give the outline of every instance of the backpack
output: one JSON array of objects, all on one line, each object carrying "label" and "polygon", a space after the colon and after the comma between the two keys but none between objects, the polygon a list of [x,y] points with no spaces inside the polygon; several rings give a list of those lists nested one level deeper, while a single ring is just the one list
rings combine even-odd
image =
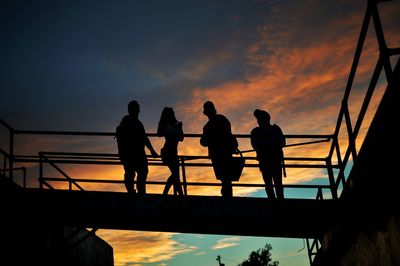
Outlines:
[{"label": "backpack", "polygon": [[275,124],[270,127],[266,129],[257,128],[256,135],[255,135],[257,143],[258,149],[257,153],[263,157],[270,158],[274,158],[278,159],[283,157],[282,148],[284,144],[284,138],[279,127]]}]

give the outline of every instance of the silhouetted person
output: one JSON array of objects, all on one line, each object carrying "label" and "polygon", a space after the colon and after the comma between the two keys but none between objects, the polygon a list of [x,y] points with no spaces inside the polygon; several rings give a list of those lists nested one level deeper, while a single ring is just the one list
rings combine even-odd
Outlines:
[{"label": "silhouetted person", "polygon": [[[255,149],[259,163],[259,167],[265,183],[265,188],[268,198],[274,199],[276,198],[283,199],[284,197],[282,182],[282,173],[283,151],[282,149],[286,143],[285,138],[280,127],[276,124],[272,125],[270,123],[270,117],[269,113],[263,110],[255,109],[254,114],[259,126],[254,128],[251,132],[251,146]],[[274,194],[273,183],[275,187],[276,195]]]},{"label": "silhouetted person", "polygon": [[179,172],[179,164],[178,149],[177,149],[179,142],[183,141],[184,137],[182,127],[182,122],[177,121],[173,108],[169,107],[165,107],[162,112],[158,126],[157,132],[158,136],[162,136],[165,137],[165,141],[164,145],[161,150],[161,154],[162,160],[168,167],[171,173],[171,174],[167,180],[163,193],[165,195],[167,195],[172,184],[174,188],[174,194],[184,195],[180,181]]},{"label": "silhouetted person", "polygon": [[223,197],[232,197],[232,183],[229,171],[233,153],[237,153],[238,144],[231,131],[231,125],[228,119],[223,114],[218,114],[212,101],[206,101],[203,106],[204,110],[203,113],[207,116],[209,120],[203,128],[203,133],[200,140],[201,145],[208,148],[209,155],[211,159],[216,178],[221,181],[222,185],[221,193]]},{"label": "silhouetted person", "polygon": [[148,173],[148,162],[144,148],[147,147],[153,156],[158,156],[146,134],[143,124],[139,121],[138,116],[140,111],[140,107],[136,100],[132,100],[128,105],[128,115],[125,115],[117,129],[118,151],[119,157],[124,167],[125,172],[124,179],[126,188],[129,193],[135,194],[134,183],[135,176],[137,173],[137,186],[138,194],[142,195],[146,194],[146,181]]}]

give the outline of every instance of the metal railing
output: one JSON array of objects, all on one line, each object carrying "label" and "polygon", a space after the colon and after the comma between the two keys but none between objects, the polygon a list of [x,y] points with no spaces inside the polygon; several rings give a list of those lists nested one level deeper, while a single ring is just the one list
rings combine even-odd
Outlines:
[{"label": "metal railing", "polygon": [[[84,190],[82,183],[124,184],[123,180],[92,179],[76,178],[69,175],[59,166],[67,164],[72,165],[76,164],[95,165],[122,165],[117,154],[107,153],[69,152],[38,151],[36,155],[26,155],[16,154],[11,148],[7,154],[8,162],[10,166],[16,163],[37,163],[39,167],[38,180],[40,188],[56,188],[49,183],[55,183],[64,182],[68,183],[68,189],[73,189]],[[211,162],[204,162],[210,157],[202,155],[179,155],[181,176],[184,194],[188,195],[187,188],[192,187],[206,186],[213,187],[221,186],[221,184],[216,182],[191,182],[187,174],[187,167],[212,167]],[[86,136],[95,137],[100,136],[114,138],[115,133],[103,132],[82,132],[48,131],[18,130],[13,128],[4,121],[0,119],[0,123],[4,125],[9,131],[10,139],[14,141],[18,135],[29,135],[76,136]],[[327,158],[311,157],[284,157],[285,168],[304,168],[325,169],[329,172],[341,167],[336,164],[328,164]],[[286,147],[312,144],[332,141],[332,135],[285,135],[285,139],[310,139],[311,141],[289,144]],[[333,197],[337,197],[337,192],[333,190],[334,182],[330,179],[331,183],[325,185],[299,184],[284,184],[283,188],[310,189],[314,189],[319,198],[322,198],[322,191],[326,189],[331,191]],[[246,159],[245,168],[259,168],[258,162],[256,156],[242,156]],[[238,187],[265,188],[265,183],[248,183],[234,182],[231,186]],[[148,156],[149,166],[165,166],[160,157],[156,157]],[[45,175],[45,165],[49,166],[58,173],[61,177],[50,177]],[[165,186],[166,181],[147,181],[146,184]],[[250,139],[250,135],[246,134],[236,134],[235,136],[240,139]],[[185,134],[185,138],[200,138],[202,134]],[[153,138],[158,136],[151,132],[148,137]],[[9,147],[14,147],[16,143],[12,143]],[[9,172],[9,176],[12,180],[12,172]]]},{"label": "metal railing", "polygon": [[[394,79],[393,70],[390,60],[390,57],[400,54],[400,47],[394,48],[387,47],[379,13],[378,6],[380,2],[391,2],[395,0],[384,1],[369,0],[367,6],[353,60],[345,91],[335,129],[332,142],[326,164],[330,163],[335,154],[339,167],[339,171],[335,177],[334,172],[329,172],[329,178],[334,181],[334,186],[333,190],[337,191],[340,185],[345,186],[348,176],[345,171],[350,161],[356,164],[358,155],[356,148],[356,141],[369,106],[373,93],[375,90],[382,70],[386,77],[387,86],[391,85]],[[379,49],[379,56],[377,61],[369,84],[355,123],[353,128],[349,106],[349,98],[352,89],[361,55],[368,31],[371,20],[376,34],[375,35]],[[312,264],[314,258],[321,246],[321,241],[318,239],[311,240],[306,238],[310,264]],[[343,148],[344,154],[343,159],[341,153],[341,147],[339,147],[339,136],[342,129],[346,132],[348,146]]]}]

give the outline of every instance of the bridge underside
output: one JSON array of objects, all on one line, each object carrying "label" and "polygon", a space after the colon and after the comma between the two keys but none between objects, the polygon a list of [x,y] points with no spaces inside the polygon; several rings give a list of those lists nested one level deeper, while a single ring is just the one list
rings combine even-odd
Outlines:
[{"label": "bridge underside", "polygon": [[321,237],[339,212],[341,201],[296,199],[286,199],[282,201],[275,201],[264,198],[249,198],[239,197],[227,199],[217,196],[185,196],[181,197],[157,195],[150,194],[143,197],[131,196],[126,193],[116,192],[100,192],[56,190],[18,189],[8,187],[1,195],[6,198],[1,201],[9,222],[26,224],[37,223],[40,227],[45,226],[60,225],[74,227],[169,232],[210,234],[299,238],[316,238]]}]

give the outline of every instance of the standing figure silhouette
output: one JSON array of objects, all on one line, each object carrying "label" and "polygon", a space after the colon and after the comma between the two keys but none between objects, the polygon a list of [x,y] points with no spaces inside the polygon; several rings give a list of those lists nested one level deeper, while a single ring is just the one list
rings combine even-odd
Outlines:
[{"label": "standing figure silhouette", "polygon": [[[284,195],[282,183],[282,173],[283,151],[282,149],[286,143],[285,138],[280,127],[276,124],[270,125],[270,117],[269,113],[263,110],[255,109],[254,114],[259,126],[254,128],[251,132],[251,146],[255,149],[259,163],[259,168],[265,183],[265,188],[268,198],[274,199],[276,198],[283,199]],[[274,191],[273,186],[275,186],[276,196]]]},{"label": "standing figure silhouette", "polygon": [[179,142],[183,141],[184,138],[182,126],[182,122],[177,121],[173,108],[169,107],[165,107],[162,112],[158,125],[157,134],[161,137],[165,137],[165,141],[164,145],[161,149],[161,154],[162,160],[168,167],[171,173],[167,181],[163,191],[163,195],[167,195],[172,185],[174,189],[174,194],[183,195],[182,187],[180,182],[179,171],[179,164],[178,149],[177,149]]},{"label": "standing figure silhouette", "polygon": [[124,181],[127,191],[132,194],[135,194],[134,183],[135,176],[137,173],[137,186],[138,194],[142,195],[146,194],[146,181],[148,173],[148,162],[144,148],[147,147],[153,156],[158,156],[146,134],[143,124],[139,121],[138,116],[140,111],[140,107],[137,101],[133,100],[128,105],[128,114],[123,117],[117,129],[116,135],[118,144],[118,154],[125,170]]},{"label": "standing figure silhouette", "polygon": [[230,164],[232,161],[232,154],[238,152],[238,144],[236,139],[231,132],[231,125],[228,119],[223,114],[218,114],[212,101],[206,101],[203,106],[203,113],[207,116],[209,120],[203,128],[203,132],[200,140],[200,144],[205,147],[208,147],[208,151],[213,167],[217,179],[221,181],[222,185],[221,193],[223,197],[232,197],[233,194],[232,189],[232,183],[230,173]]}]

